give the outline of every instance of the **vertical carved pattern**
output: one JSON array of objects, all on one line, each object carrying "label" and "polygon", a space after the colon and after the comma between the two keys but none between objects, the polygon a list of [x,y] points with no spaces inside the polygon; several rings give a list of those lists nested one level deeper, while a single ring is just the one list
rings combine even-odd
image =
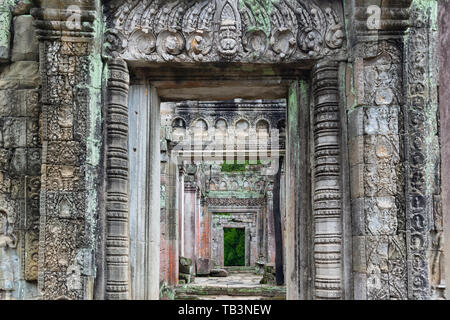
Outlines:
[{"label": "vertical carved pattern", "polygon": [[109,73],[107,103],[107,136],[106,146],[107,150],[106,171],[106,278],[106,299],[130,299],[129,276],[129,248],[128,207],[128,100],[129,77],[127,65],[123,60],[112,60],[109,64]]},{"label": "vertical carved pattern", "polygon": [[426,5],[419,4],[413,7],[411,18],[412,24],[406,46],[408,59],[406,66],[407,94],[407,136],[406,149],[408,162],[407,171],[406,199],[407,217],[407,229],[409,233],[408,246],[409,250],[408,255],[410,262],[408,277],[409,286],[408,291],[409,299],[431,299],[430,276],[430,264],[429,258],[433,243],[431,242],[430,233],[433,229],[433,196],[439,193],[439,152],[437,111],[436,62],[435,49],[429,43],[435,43],[436,31],[433,31],[433,16],[436,10],[434,1]]},{"label": "vertical carved pattern", "polygon": [[[88,92],[81,89],[77,85],[87,84],[89,43],[83,42],[43,41],[41,45],[42,66],[41,75],[43,90],[42,94],[43,122],[42,135],[43,139],[42,160],[41,218],[40,223],[39,258],[39,287],[45,299],[63,298],[67,299],[83,299],[85,293],[88,268],[82,269],[84,259],[90,259],[85,253],[90,244],[85,232],[86,222],[84,201],[77,200],[86,196],[85,177],[85,166],[86,152],[82,141],[86,135],[85,129],[77,135],[77,126],[86,127],[85,113],[88,107]],[[65,67],[69,60],[73,62],[73,68]]]},{"label": "vertical carved pattern", "polygon": [[338,66],[337,62],[322,61],[317,64],[313,72],[314,102],[314,121],[313,125],[314,137],[314,191],[313,196],[314,246],[314,259],[315,271],[314,286],[316,299],[342,299],[342,194],[340,178],[340,126],[338,80]]}]

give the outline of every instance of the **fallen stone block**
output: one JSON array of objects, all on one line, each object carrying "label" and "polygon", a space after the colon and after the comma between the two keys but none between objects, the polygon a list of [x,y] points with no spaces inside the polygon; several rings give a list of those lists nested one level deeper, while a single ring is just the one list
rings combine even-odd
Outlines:
[{"label": "fallen stone block", "polygon": [[210,276],[217,277],[226,277],[228,276],[228,272],[224,269],[211,269],[210,274]]},{"label": "fallen stone block", "polygon": [[264,270],[263,277],[260,281],[260,284],[266,284],[275,285],[276,283],[275,268],[275,264],[271,263],[268,263],[264,265]]},{"label": "fallen stone block", "polygon": [[206,258],[198,258],[196,264],[196,275],[199,276],[207,276],[210,274],[211,268],[211,260]]},{"label": "fallen stone block", "polygon": [[188,258],[184,257],[180,257],[179,260],[179,272],[182,273],[188,274],[192,274],[193,272],[192,260]]},{"label": "fallen stone block", "polygon": [[179,282],[184,281],[184,283],[188,284],[194,281],[195,279],[195,278],[192,274],[184,273],[180,273],[179,276]]}]

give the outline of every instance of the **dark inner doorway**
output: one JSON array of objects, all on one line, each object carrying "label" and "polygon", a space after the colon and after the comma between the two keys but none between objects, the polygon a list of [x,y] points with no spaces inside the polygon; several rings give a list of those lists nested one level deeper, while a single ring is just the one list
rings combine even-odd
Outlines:
[{"label": "dark inner doorway", "polygon": [[224,228],[224,266],[245,266],[245,229],[241,228]]}]

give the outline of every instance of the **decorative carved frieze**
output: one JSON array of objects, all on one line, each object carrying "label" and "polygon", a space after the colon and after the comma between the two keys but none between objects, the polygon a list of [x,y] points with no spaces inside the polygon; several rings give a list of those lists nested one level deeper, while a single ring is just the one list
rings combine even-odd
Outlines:
[{"label": "decorative carved frieze", "polygon": [[213,207],[256,207],[265,206],[266,204],[266,200],[264,197],[258,198],[238,198],[234,197],[228,198],[214,198],[208,197],[206,201],[208,206]]},{"label": "decorative carved frieze", "polygon": [[[432,239],[432,235],[439,237],[439,229],[433,224],[434,195],[440,193],[439,156],[438,127],[437,110],[438,106],[437,91],[437,61],[435,48],[429,46],[430,43],[437,43],[434,24],[436,12],[436,2],[430,2],[425,5],[421,3],[415,3],[411,10],[411,20],[412,26],[409,30],[406,46],[406,56],[411,57],[407,60],[405,73],[406,85],[407,120],[405,124],[407,138],[405,147],[408,161],[406,172],[406,200],[407,218],[406,223],[408,234],[408,258],[410,265],[408,272],[408,299],[431,299],[432,273],[434,261],[430,261],[431,250],[439,250],[439,240]],[[442,290],[440,280],[433,283],[433,291]]]},{"label": "decorative carved frieze", "polygon": [[107,19],[106,52],[110,56],[131,60],[153,61],[157,62],[170,61],[196,62],[231,61],[286,62],[304,59],[316,58],[331,54],[343,47],[345,37],[343,23],[342,7],[340,3],[329,1],[320,5],[312,0],[305,1],[293,0],[264,1],[236,0],[198,0],[192,1],[180,0],[168,2],[164,0],[136,0],[129,2],[111,1],[106,4],[105,15]]}]

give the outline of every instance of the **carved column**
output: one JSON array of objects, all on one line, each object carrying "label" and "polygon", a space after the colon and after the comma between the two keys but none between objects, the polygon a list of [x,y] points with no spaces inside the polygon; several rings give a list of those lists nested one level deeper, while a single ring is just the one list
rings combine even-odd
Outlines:
[{"label": "carved column", "polygon": [[42,161],[40,206],[39,265],[38,285],[44,299],[93,299],[93,291],[96,221],[99,204],[98,186],[100,182],[99,175],[101,138],[101,98],[100,100],[102,64],[100,55],[101,45],[99,41],[100,29],[97,17],[101,16],[94,1],[84,1],[78,4],[81,10],[77,15],[80,24],[67,23],[73,12],[67,8],[69,4],[51,1],[39,1],[40,7],[32,9],[31,13],[35,19],[40,49],[41,96],[42,112]]},{"label": "carved column", "polygon": [[111,60],[108,65],[109,71],[107,99],[106,152],[106,228],[105,232],[106,244],[106,286],[105,299],[130,299],[129,274],[129,222],[128,199],[128,101],[129,77],[127,65],[124,60]]},{"label": "carved column", "polygon": [[343,260],[342,247],[343,232],[342,227],[342,206],[341,163],[340,123],[338,77],[338,63],[333,61],[319,61],[313,71],[313,85],[314,107],[313,114],[314,156],[313,189],[313,215],[314,237],[314,263],[315,267],[314,286],[314,298],[319,299],[343,299],[342,258]]}]

